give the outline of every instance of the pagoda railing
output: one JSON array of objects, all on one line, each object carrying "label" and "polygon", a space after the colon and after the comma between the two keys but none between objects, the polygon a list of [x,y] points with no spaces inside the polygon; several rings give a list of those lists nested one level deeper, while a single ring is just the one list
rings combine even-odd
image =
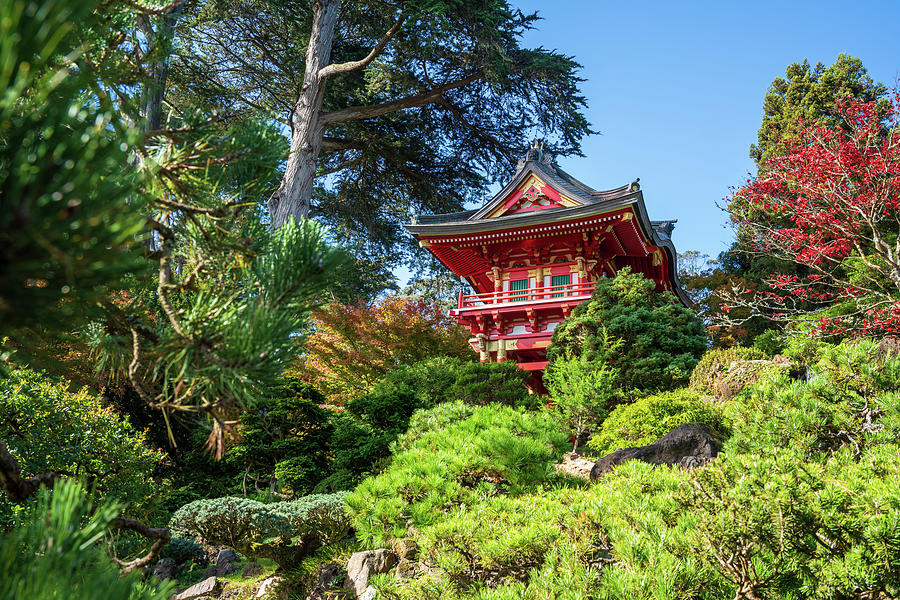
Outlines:
[{"label": "pagoda railing", "polygon": [[594,290],[594,282],[582,282],[573,284],[543,286],[516,290],[510,290],[467,295],[460,293],[458,305],[459,309],[479,307],[500,304],[513,304],[521,302],[527,303],[548,300],[562,300],[568,298],[588,298]]}]

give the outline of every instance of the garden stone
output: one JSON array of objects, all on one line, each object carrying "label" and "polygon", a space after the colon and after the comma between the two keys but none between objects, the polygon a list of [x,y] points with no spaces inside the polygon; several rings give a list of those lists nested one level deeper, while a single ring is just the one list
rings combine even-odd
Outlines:
[{"label": "garden stone", "polygon": [[238,554],[233,550],[229,548],[224,548],[219,551],[216,558],[216,564],[218,565],[225,561],[232,563],[240,562],[240,558]]},{"label": "garden stone", "polygon": [[157,561],[153,570],[153,576],[161,581],[175,578],[175,574],[177,569],[175,560],[171,558],[164,558]]},{"label": "garden stone", "polygon": [[214,576],[205,579],[181,592],[173,596],[171,600],[195,600],[204,596],[216,595],[218,588],[217,578]]},{"label": "garden stone", "polygon": [[416,577],[420,569],[417,563],[401,557],[396,568],[396,575],[397,579],[408,579]]},{"label": "garden stone", "polygon": [[371,575],[388,572],[397,562],[397,555],[389,549],[379,549],[372,551],[355,552],[350,558],[347,565],[347,578],[345,582],[345,588],[352,591],[357,598],[366,591]]},{"label": "garden stone", "polygon": [[211,577],[217,576],[218,569],[216,565],[210,565],[204,572],[201,577],[204,579]]},{"label": "garden stone", "polygon": [[377,590],[373,586],[369,586],[359,597],[359,600],[374,600],[377,594]]},{"label": "garden stone", "polygon": [[554,467],[558,473],[584,479],[589,479],[594,462],[581,458],[579,454],[575,452],[568,452],[563,455],[561,462]]},{"label": "garden stone", "polygon": [[283,577],[274,574],[273,576],[266,578],[261,584],[255,597],[258,598],[270,597],[277,598],[287,598],[288,594],[288,590]]},{"label": "garden stone", "polygon": [[639,460],[654,465],[668,464],[691,468],[705,464],[718,455],[723,443],[712,431],[708,425],[701,423],[687,423],[675,428],[654,443],[643,446],[620,449],[601,458],[594,464],[590,474],[591,479],[595,480],[610,472],[615,467],[629,460]]},{"label": "garden stone", "polygon": [[418,550],[418,546],[414,539],[405,538],[404,539],[396,540],[392,543],[392,549],[399,559],[415,559]]},{"label": "garden stone", "polygon": [[253,578],[258,576],[264,572],[264,570],[258,563],[254,562],[248,562],[244,567],[242,573],[242,577],[247,578]]}]

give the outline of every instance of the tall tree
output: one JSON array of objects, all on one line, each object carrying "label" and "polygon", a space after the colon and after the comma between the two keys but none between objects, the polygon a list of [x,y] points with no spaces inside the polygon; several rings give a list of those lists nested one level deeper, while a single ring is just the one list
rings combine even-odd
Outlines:
[{"label": "tall tree", "polygon": [[[884,114],[883,106],[874,101],[864,103],[849,99],[838,104],[843,126],[814,125],[800,129],[797,138],[787,144],[787,154],[769,158],[759,176],[737,191],[731,201],[732,214],[752,236],[752,245],[746,250],[800,267],[768,276],[765,290],[752,294],[749,300],[733,294],[731,304],[752,309],[751,315],[762,314],[780,320],[807,321],[816,325],[815,330],[830,334],[880,334],[900,331],[900,151],[900,131],[884,127],[896,124],[900,111],[900,92]],[[778,222],[754,217],[761,212],[778,214]]]},{"label": "tall tree", "polygon": [[816,122],[823,122],[829,125],[844,126],[838,107],[838,100],[850,97],[862,102],[878,102],[878,109],[883,114],[889,103],[886,86],[873,81],[859,58],[840,53],[833,65],[826,67],[819,61],[813,69],[805,58],[802,63],[792,63],[787,67],[785,78],[777,77],[770,86],[764,100],[764,115],[756,144],[751,145],[750,154],[760,168],[773,156],[784,153],[791,141],[795,139],[804,126]]},{"label": "tall tree", "polygon": [[268,108],[291,136],[290,151],[281,184],[268,202],[273,225],[281,226],[289,216],[311,215],[336,226],[350,238],[372,240],[379,251],[395,247],[400,238],[396,224],[411,213],[455,210],[484,191],[486,183],[505,174],[529,136],[548,135],[547,148],[558,154],[578,153],[580,139],[590,131],[576,73],[579,66],[569,57],[542,48],[528,49],[518,44],[523,32],[533,26],[537,15],[526,15],[500,0],[412,0],[351,3],[338,0],[221,0],[197,6],[181,33],[179,59],[173,67],[177,94],[204,98],[234,112]]}]

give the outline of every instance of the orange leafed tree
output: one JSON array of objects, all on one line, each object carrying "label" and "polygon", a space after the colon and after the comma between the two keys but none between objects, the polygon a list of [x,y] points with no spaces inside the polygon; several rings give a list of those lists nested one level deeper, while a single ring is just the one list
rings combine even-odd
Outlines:
[{"label": "orange leafed tree", "polygon": [[467,358],[475,356],[467,344],[468,334],[436,305],[427,303],[420,299],[396,295],[387,297],[369,306],[364,304],[350,305],[331,303],[313,313],[313,330],[307,339],[304,352],[296,369],[291,372],[312,383],[336,405],[368,392],[379,379],[392,370],[436,356],[462,357]]}]

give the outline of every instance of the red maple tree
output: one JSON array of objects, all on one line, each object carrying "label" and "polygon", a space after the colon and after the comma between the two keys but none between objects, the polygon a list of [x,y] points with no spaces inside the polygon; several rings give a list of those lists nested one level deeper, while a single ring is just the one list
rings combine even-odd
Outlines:
[{"label": "red maple tree", "polygon": [[370,390],[378,380],[392,370],[436,356],[469,357],[473,355],[468,343],[468,332],[457,324],[436,304],[426,302],[418,298],[395,295],[383,298],[370,305],[363,304],[349,305],[331,303],[312,313],[312,330],[307,339],[299,363],[289,372],[313,384],[328,397],[330,402],[339,405]]},{"label": "red maple tree", "polygon": [[760,170],[760,175],[735,192],[730,207],[732,218],[753,233],[747,251],[794,263],[798,268],[792,273],[773,273],[758,290],[734,289],[722,291],[728,309],[743,308],[742,314],[764,315],[777,320],[815,319],[817,333],[847,335],[900,332],[900,132],[897,126],[900,113],[900,93],[895,93],[886,115],[883,106],[848,99],[837,104],[844,126],[808,125],[789,144],[787,153],[770,158]]}]

